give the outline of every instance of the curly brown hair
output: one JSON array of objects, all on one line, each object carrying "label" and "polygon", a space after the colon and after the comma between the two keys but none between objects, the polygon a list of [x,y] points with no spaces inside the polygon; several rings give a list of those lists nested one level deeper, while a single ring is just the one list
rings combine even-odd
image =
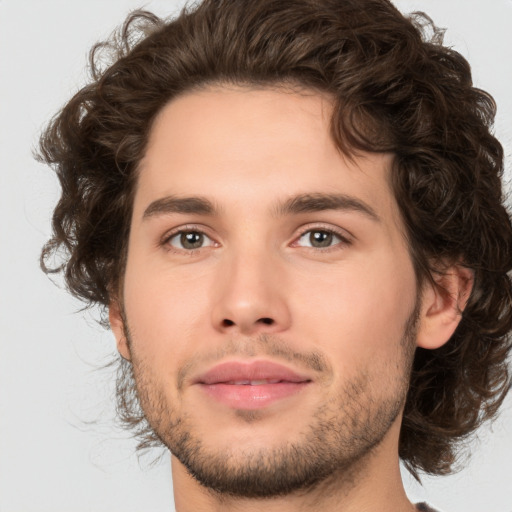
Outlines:
[{"label": "curly brown hair", "polygon": [[[444,475],[453,469],[457,446],[485,420],[494,417],[511,384],[507,360],[511,345],[509,334],[512,327],[512,285],[507,273],[512,267],[512,226],[502,199],[503,149],[491,132],[496,107],[490,94],[473,87],[469,64],[459,53],[442,45],[443,34],[423,12],[404,17],[388,0],[207,0],[170,20],[163,20],[146,11],[133,12],[111,40],[96,45],[91,52],[91,81],[74,96],[48,126],[40,141],[40,158],[54,167],[63,189],[53,217],[53,235],[42,250],[42,268],[47,272],[63,272],[69,291],[89,305],[99,304],[106,308],[116,294],[123,273],[138,164],[143,157],[153,119],[170,100],[181,93],[212,84],[251,84],[271,86],[287,83],[329,93],[335,103],[331,123],[332,138],[346,155],[359,150],[393,153],[392,186],[405,226],[418,281],[433,280],[441,262],[458,263],[474,271],[474,288],[457,330],[449,342],[437,350],[417,349],[404,414],[399,447],[400,456],[410,470]],[[129,364],[123,363],[118,382],[120,414],[141,435],[149,434],[142,414],[137,414]]]}]

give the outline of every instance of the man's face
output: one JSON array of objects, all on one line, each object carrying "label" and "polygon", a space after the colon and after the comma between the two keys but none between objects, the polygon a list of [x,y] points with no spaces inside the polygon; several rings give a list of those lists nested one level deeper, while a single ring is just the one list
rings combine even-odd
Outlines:
[{"label": "man's face", "polygon": [[154,430],[181,462],[202,483],[220,491],[250,496],[275,495],[304,487],[335,472],[348,470],[393,439],[396,445],[414,345],[417,292],[415,276],[388,179],[391,155],[363,154],[349,160],[338,151],[329,135],[330,101],[318,94],[232,87],[211,89],[185,94],[165,106],[154,124],[136,188],[123,293],[124,332],[117,330],[121,353],[132,361],[142,407]]}]

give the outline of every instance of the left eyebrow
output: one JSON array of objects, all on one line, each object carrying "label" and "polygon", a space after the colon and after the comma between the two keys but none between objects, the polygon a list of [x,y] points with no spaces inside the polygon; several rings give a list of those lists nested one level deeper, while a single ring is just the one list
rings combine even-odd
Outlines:
[{"label": "left eyebrow", "polygon": [[375,211],[375,210],[363,201],[355,197],[343,194],[308,193],[295,196],[288,199],[283,203],[276,205],[274,211],[277,216],[282,216],[294,214],[317,212],[329,210],[359,212],[373,221],[378,222],[382,221]]}]

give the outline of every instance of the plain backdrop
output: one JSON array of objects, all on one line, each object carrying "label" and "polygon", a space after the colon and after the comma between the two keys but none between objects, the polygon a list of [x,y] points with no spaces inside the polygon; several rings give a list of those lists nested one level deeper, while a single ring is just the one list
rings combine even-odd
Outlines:
[{"label": "plain backdrop", "polygon": [[[138,463],[132,439],[113,427],[113,371],[99,368],[110,361],[115,349],[111,333],[95,324],[96,313],[78,313],[80,305],[48,279],[37,267],[40,248],[50,234],[49,217],[59,192],[54,173],[34,161],[31,153],[42,127],[84,81],[87,51],[95,41],[106,38],[131,10],[144,5],[139,0],[0,0],[0,512],[168,512],[173,510],[169,457],[165,454],[160,463],[150,468],[151,456]],[[396,2],[401,11],[425,10],[439,26],[447,27],[446,40],[467,57],[472,65],[476,85],[493,93],[499,106],[496,131],[506,147],[509,178],[511,165],[512,75],[512,0],[402,0]],[[512,512],[512,397],[508,398],[500,418],[491,426],[485,427],[467,449],[472,454],[463,471],[453,476],[423,479],[423,488],[404,475],[410,498],[428,501],[446,512]],[[144,6],[162,16],[176,12],[182,1],[148,1]]]}]

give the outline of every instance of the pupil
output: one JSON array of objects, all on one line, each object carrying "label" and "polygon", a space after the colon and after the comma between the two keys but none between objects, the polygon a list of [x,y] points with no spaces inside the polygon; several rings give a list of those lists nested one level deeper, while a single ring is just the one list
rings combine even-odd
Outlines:
[{"label": "pupil", "polygon": [[186,233],[181,233],[181,243],[184,248],[189,249],[193,249],[201,247],[203,242],[203,234],[196,232],[190,232]]},{"label": "pupil", "polygon": [[317,231],[310,234],[310,241],[312,246],[317,247],[329,247],[332,243],[332,233],[327,232],[323,231]]}]

